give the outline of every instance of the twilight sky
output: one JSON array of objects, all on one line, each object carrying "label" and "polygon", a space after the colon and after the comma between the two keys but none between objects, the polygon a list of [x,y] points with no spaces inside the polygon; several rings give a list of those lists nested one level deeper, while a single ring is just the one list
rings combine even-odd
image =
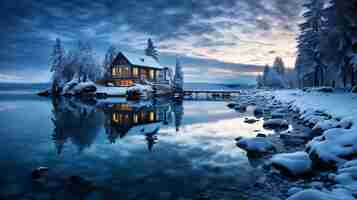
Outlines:
[{"label": "twilight sky", "polygon": [[276,56],[282,56],[287,66],[292,67],[295,60],[296,46],[295,39],[298,33],[297,24],[300,19],[302,0],[98,0],[94,1],[74,0],[1,0],[0,5],[1,25],[0,38],[0,81],[14,81],[21,82],[25,81],[40,82],[48,81],[49,75],[48,60],[56,37],[61,38],[67,50],[73,47],[79,39],[91,42],[96,51],[98,59],[102,59],[104,53],[111,43],[123,50],[142,53],[148,38],[152,38],[161,54],[160,58],[163,65],[173,66],[175,62],[175,57],[179,56],[184,69],[186,82],[242,83],[254,83],[255,75],[261,71],[261,65],[271,64]]}]

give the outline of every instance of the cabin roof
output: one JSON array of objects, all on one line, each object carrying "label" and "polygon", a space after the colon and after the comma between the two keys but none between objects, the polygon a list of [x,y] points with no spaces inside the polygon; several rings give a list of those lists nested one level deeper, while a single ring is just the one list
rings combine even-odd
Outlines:
[{"label": "cabin roof", "polygon": [[130,64],[139,66],[144,67],[146,67],[158,69],[164,69],[164,67],[157,61],[153,58],[148,56],[132,53],[127,52],[123,51],[119,52],[130,62]]}]

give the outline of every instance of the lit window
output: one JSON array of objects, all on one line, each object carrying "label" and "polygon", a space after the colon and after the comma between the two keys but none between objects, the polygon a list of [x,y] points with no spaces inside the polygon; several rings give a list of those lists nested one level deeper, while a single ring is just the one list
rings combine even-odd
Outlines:
[{"label": "lit window", "polygon": [[154,112],[150,112],[149,115],[149,120],[151,121],[155,121],[155,113]]},{"label": "lit window", "polygon": [[139,77],[139,69],[136,67],[134,67],[133,70],[133,77]]},{"label": "lit window", "polygon": [[150,80],[154,79],[154,70],[149,70],[149,79],[152,79]]},{"label": "lit window", "polygon": [[120,122],[119,121],[119,117],[117,113],[113,113],[112,116],[112,120],[116,123]]},{"label": "lit window", "polygon": [[133,120],[135,124],[139,122],[139,119],[137,114],[135,114],[134,113]]}]

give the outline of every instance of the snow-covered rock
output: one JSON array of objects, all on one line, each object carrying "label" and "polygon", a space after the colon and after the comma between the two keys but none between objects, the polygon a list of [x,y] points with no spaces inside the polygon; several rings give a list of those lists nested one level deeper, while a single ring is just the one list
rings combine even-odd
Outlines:
[{"label": "snow-covered rock", "polygon": [[336,120],[334,119],[330,119],[328,120],[322,120],[317,123],[312,129],[312,131],[315,135],[320,134],[321,134],[326,130],[333,128],[336,128],[339,124],[340,123]]},{"label": "snow-covered rock", "polygon": [[333,128],[335,129],[330,129],[326,131],[320,136],[315,138],[307,144],[307,149],[306,149],[310,156],[316,164],[324,164],[324,166],[334,167],[339,164],[341,164],[357,155],[357,135],[356,130],[351,129]]},{"label": "snow-covered rock", "polygon": [[267,153],[275,149],[274,145],[273,144],[268,138],[261,137],[258,137],[254,138],[244,138],[237,141],[237,146],[245,150],[249,153]]},{"label": "snow-covered rock", "polygon": [[311,171],[312,167],[312,163],[310,159],[308,154],[305,152],[296,152],[294,153],[285,153],[274,155],[271,159],[272,165],[279,170],[290,175],[297,176],[309,173]]},{"label": "snow-covered rock", "polygon": [[289,123],[286,120],[282,119],[270,119],[266,121],[265,121],[263,125],[264,128],[269,129],[284,129],[289,127]]},{"label": "snow-covered rock", "polygon": [[64,85],[62,92],[63,95],[71,95],[88,93],[92,93],[96,92],[97,88],[96,84],[90,81],[84,82],[79,82],[75,79],[72,80]]},{"label": "snow-covered rock", "polygon": [[324,192],[314,189],[308,189],[297,193],[289,197],[287,200],[355,200],[355,199],[349,191],[342,189],[336,189],[331,192]]},{"label": "snow-covered rock", "polygon": [[333,177],[333,181],[337,182],[339,184],[345,188],[346,188],[352,191],[356,191],[357,194],[357,179],[356,181],[357,175],[357,160],[352,160],[354,161],[349,161],[344,164],[338,169],[337,173],[338,174]]}]

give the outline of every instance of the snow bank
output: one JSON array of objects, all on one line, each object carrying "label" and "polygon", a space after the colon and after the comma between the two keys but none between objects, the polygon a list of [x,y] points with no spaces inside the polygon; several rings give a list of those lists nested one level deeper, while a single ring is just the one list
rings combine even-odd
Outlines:
[{"label": "snow bank", "polygon": [[92,93],[96,92],[98,86],[91,81],[83,82],[78,82],[78,80],[76,79],[74,79],[64,85],[62,92],[63,95],[73,95],[83,93],[88,93],[88,92]]},{"label": "snow bank", "polygon": [[310,172],[312,168],[312,163],[310,159],[308,154],[305,152],[297,152],[293,153],[285,153],[274,155],[271,159],[272,165],[283,172],[296,176],[305,174]]},{"label": "snow bank", "polygon": [[108,87],[100,85],[97,85],[97,93],[101,93],[106,94],[110,96],[125,96],[127,92],[128,88],[129,87],[114,87],[112,86]]},{"label": "snow bank", "polygon": [[273,144],[269,139],[262,137],[257,137],[255,138],[247,138],[241,139],[237,142],[237,146],[245,150],[249,153],[267,153],[275,149],[275,148]]}]

